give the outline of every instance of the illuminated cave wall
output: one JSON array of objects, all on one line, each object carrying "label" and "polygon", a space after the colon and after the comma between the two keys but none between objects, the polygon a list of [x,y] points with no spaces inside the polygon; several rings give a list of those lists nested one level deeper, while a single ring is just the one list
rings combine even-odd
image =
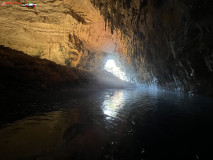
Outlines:
[{"label": "illuminated cave wall", "polygon": [[192,92],[212,94],[213,86],[213,69],[212,34],[213,30],[212,23],[212,15],[211,0],[206,0],[202,1],[198,0],[91,0],[94,6],[101,11],[107,25],[111,29],[111,33],[115,34],[118,30],[121,34],[122,42],[127,50],[123,52],[130,62],[138,80],[143,83],[152,83],[155,81],[158,85],[167,88]]},{"label": "illuminated cave wall", "polygon": [[131,80],[140,83],[150,84],[155,83],[159,86],[166,88],[194,92],[212,94],[213,86],[213,65],[212,42],[212,12],[210,0],[198,1],[200,0],[70,0],[58,1],[42,0],[37,2],[38,6],[32,9],[27,8],[16,5],[9,5],[0,7],[1,16],[0,17],[0,44],[26,53],[35,56],[48,59],[60,64],[72,66],[82,69],[92,70],[103,69],[106,61],[108,57],[112,56],[123,69]]},{"label": "illuminated cave wall", "polygon": [[[99,64],[98,60],[102,57],[102,53],[110,53],[119,52],[121,49],[119,35],[115,34],[112,35],[110,30],[106,28],[104,20],[99,11],[91,4],[90,0],[68,0],[58,1],[42,0],[36,2],[38,6],[34,8],[28,8],[17,5],[5,5],[0,7],[1,16],[0,17],[0,44],[26,53],[27,54],[48,59],[57,63],[76,67],[79,64],[79,67],[91,69],[93,64]],[[96,57],[91,57],[92,53]],[[87,64],[87,66],[83,65]]]},{"label": "illuminated cave wall", "polygon": [[118,65],[123,66],[123,70],[127,71],[128,66],[131,66],[126,59],[125,55],[119,53],[125,53],[125,47],[121,39],[121,34],[119,31],[113,34],[111,33],[111,29],[107,27],[104,19],[99,10],[88,0],[72,0],[56,1],[43,0],[36,2],[38,6],[32,9],[32,8],[21,7],[18,5],[7,5],[0,8],[1,13],[0,20],[0,26],[1,30],[0,35],[0,44],[26,53],[30,55],[42,58],[45,58],[60,64],[66,65],[88,70],[95,70],[104,69],[105,62],[108,57],[113,57]]}]

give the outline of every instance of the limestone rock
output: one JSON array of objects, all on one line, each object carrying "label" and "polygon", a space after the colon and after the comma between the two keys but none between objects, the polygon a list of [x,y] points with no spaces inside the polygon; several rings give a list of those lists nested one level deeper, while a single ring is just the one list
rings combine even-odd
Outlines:
[{"label": "limestone rock", "polygon": [[108,29],[105,30],[105,23],[103,18],[97,9],[96,10],[89,0],[62,0],[58,1],[50,0],[42,0],[37,2],[36,2],[38,6],[34,8],[21,7],[20,5],[6,5],[0,8],[1,17],[0,18],[0,44],[26,53],[35,56],[48,59],[57,63],[73,66],[77,66],[82,56],[87,56],[85,54],[94,52],[95,54],[110,53],[119,50],[119,42],[116,40],[119,39],[117,35],[112,35]]}]

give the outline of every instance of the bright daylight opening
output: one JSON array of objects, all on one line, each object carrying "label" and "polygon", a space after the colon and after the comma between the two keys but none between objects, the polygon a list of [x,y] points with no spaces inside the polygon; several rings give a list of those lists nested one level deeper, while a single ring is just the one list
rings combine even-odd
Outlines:
[{"label": "bright daylight opening", "polygon": [[104,69],[108,71],[109,72],[110,72],[117,77],[123,80],[127,81],[127,79],[125,73],[121,71],[122,70],[118,67],[117,66],[114,60],[110,59],[106,62]]}]

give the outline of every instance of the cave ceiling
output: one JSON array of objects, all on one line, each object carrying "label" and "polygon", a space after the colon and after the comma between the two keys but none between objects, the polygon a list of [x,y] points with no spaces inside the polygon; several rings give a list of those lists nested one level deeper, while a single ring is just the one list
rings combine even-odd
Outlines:
[{"label": "cave ceiling", "polygon": [[127,67],[123,69],[136,83],[154,84],[172,89],[199,92],[205,92],[204,83],[208,89],[212,90],[213,72],[212,35],[212,12],[210,0],[198,1],[200,0],[62,0],[58,1],[48,0],[37,1],[38,7],[31,9],[14,5],[1,7],[0,25],[1,29],[0,36],[0,44],[14,49],[19,50],[31,55],[51,60],[59,64],[67,65],[89,70],[102,69],[107,58],[111,56],[120,63],[117,63]]}]

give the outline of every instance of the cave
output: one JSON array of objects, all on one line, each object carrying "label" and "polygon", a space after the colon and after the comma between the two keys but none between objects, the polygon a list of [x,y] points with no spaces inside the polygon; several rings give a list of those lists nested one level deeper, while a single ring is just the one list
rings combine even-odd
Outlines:
[{"label": "cave", "polygon": [[201,1],[197,0],[73,0],[11,1],[7,0],[0,5],[0,146],[0,159],[5,160],[60,160],[64,159],[75,160],[195,160],[213,160],[212,150],[213,142],[212,134],[213,118],[213,39],[212,2],[208,0]]},{"label": "cave", "polygon": [[126,75],[121,69],[121,67],[118,67],[114,60],[112,59],[108,59],[105,65],[104,69],[107,71],[111,73],[115,76],[122,80],[127,81],[128,81]]}]

